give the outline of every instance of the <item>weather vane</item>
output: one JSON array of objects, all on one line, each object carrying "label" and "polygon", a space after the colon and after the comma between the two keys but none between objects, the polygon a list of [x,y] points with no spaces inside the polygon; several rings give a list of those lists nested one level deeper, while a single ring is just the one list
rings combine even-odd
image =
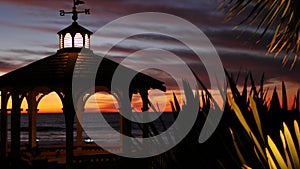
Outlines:
[{"label": "weather vane", "polygon": [[73,10],[70,12],[66,12],[63,10],[58,11],[60,12],[60,16],[65,16],[65,14],[73,14],[72,17],[72,18],[74,21],[75,22],[76,22],[78,18],[78,14],[81,13],[85,13],[86,15],[90,15],[90,9],[86,9],[83,11],[77,11],[77,8],[76,7],[81,4],[84,4],[84,1],[78,0],[72,0],[74,1]]}]

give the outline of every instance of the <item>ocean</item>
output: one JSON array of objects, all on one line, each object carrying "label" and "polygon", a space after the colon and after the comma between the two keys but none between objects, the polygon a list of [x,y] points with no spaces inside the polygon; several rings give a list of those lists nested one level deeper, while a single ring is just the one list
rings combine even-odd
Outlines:
[{"label": "ocean", "polygon": [[[83,131],[83,138],[97,138],[96,142],[101,142],[101,144],[119,144],[120,135],[118,134],[120,128],[120,113],[102,113],[106,120],[115,131],[118,131],[117,133],[110,132],[108,127],[103,124],[100,124],[98,119],[99,113],[84,113],[83,117],[83,121],[85,125],[85,129],[89,130],[89,132]],[[37,115],[37,136],[39,145],[61,145],[65,144],[66,135],[65,132],[65,126],[64,115],[61,113],[41,113]],[[161,118],[154,121],[155,128],[160,132],[162,132],[174,123],[174,118],[172,113],[162,113]],[[21,145],[28,145],[28,125],[29,123],[27,114],[21,114]],[[134,137],[142,137],[141,125],[136,123],[132,123],[132,133]],[[8,138],[9,144],[11,139],[11,118],[8,114]],[[74,144],[76,141],[76,125],[74,122]]]}]

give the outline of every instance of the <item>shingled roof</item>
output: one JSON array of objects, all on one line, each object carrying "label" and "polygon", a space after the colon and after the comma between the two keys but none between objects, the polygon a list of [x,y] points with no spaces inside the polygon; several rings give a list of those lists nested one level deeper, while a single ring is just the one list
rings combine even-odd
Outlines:
[{"label": "shingled roof", "polygon": [[[99,61],[99,57],[102,60],[98,70],[95,82],[95,85],[101,85],[110,88],[112,78],[115,71],[118,66],[125,71],[137,74],[134,78],[131,83],[131,87],[136,88],[143,87],[157,89],[164,91],[167,89],[163,85],[164,83],[149,76],[141,73],[138,73],[111,60],[94,54],[91,50],[87,49],[64,49],[59,51],[55,54],[45,58],[32,63],[26,66],[13,71],[6,74],[0,77],[0,87],[12,88],[21,87],[34,87],[38,86],[57,87],[62,87],[71,86],[74,72],[83,80],[93,74],[92,70],[90,68],[94,65],[90,65]],[[76,62],[76,68],[74,67]]]},{"label": "shingled roof", "polygon": [[89,34],[89,35],[93,34],[92,32],[78,24],[77,22],[73,22],[71,25],[58,32],[57,34],[67,34],[65,33],[75,34],[79,32],[83,32]]}]

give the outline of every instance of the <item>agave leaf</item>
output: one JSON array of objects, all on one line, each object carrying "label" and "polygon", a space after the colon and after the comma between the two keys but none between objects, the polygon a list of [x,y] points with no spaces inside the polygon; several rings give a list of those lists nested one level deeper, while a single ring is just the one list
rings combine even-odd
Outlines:
[{"label": "agave leaf", "polygon": [[242,169],[252,169],[252,168],[245,164],[243,164],[242,167]]},{"label": "agave leaf", "polygon": [[[209,113],[207,116],[207,118],[204,124],[198,140],[200,144],[207,140],[210,135],[217,127],[216,123],[217,125],[220,121],[222,116],[223,115],[219,112],[223,112],[219,106],[216,101],[211,95],[208,91],[207,96],[210,99],[207,99],[209,105],[210,105],[210,101],[212,101],[214,106],[214,107],[213,111],[218,113]],[[196,75],[197,80],[200,82],[201,82],[198,78]],[[211,123],[212,119],[214,122],[215,123]],[[198,103],[199,105],[199,100]],[[205,130],[206,132],[204,132]],[[209,132],[207,132],[208,130]],[[209,130],[208,129],[209,127]]]},{"label": "agave leaf", "polygon": [[207,95],[211,98],[212,98],[211,94],[210,93],[202,81],[201,81],[193,70],[191,70],[193,74],[197,81],[203,89]]},{"label": "agave leaf", "polygon": [[296,120],[294,120],[294,124],[295,134],[298,141],[298,149],[300,152],[300,133],[299,126]]},{"label": "agave leaf", "polygon": [[250,136],[254,143],[254,144],[258,149],[261,154],[266,161],[266,157],[262,148],[262,144],[259,142],[255,136],[255,135],[252,134],[252,132],[250,132]]},{"label": "agave leaf", "polygon": [[283,112],[287,112],[288,108],[287,107],[288,103],[287,102],[287,94],[285,84],[282,80],[282,108]]},{"label": "agave leaf", "polygon": [[281,169],[286,169],[288,168],[284,160],[279,151],[277,147],[273,141],[270,137],[271,136],[267,136],[268,140],[268,142],[270,149],[271,149],[274,156],[277,161],[277,162]]},{"label": "agave leaf", "polygon": [[176,110],[176,112],[180,112],[181,110],[178,100],[174,92],[173,93],[173,97]]},{"label": "agave leaf", "polygon": [[[158,112],[156,108],[149,99],[148,102],[150,103],[148,103],[153,111],[156,112]],[[157,105],[158,107],[158,104]],[[159,107],[158,108],[159,110]]]},{"label": "agave leaf", "polygon": [[221,111],[221,109],[214,98],[212,96],[206,87],[203,83],[196,75],[194,72],[193,70],[192,72],[194,75],[196,79],[201,86],[204,90],[206,94],[209,99],[207,99],[208,103],[210,100],[210,98],[213,103],[215,107],[216,110],[217,108],[217,111]]},{"label": "agave leaf", "polygon": [[226,93],[227,86],[226,88],[226,80],[224,83],[222,88],[222,85],[219,79],[216,78],[218,90],[219,91],[224,102],[226,101],[226,95],[227,91]]},{"label": "agave leaf", "polygon": [[296,111],[300,112],[299,111],[299,109],[300,105],[299,107],[300,101],[299,103],[300,97],[300,90],[297,91],[296,102]]},{"label": "agave leaf", "polygon": [[263,73],[261,78],[259,92],[260,98],[263,98],[264,93],[263,88],[264,90],[264,73]]},{"label": "agave leaf", "polygon": [[249,72],[245,78],[244,85],[242,93],[242,98],[243,102],[246,102],[247,100],[247,85],[248,87],[247,83],[249,75]]},{"label": "agave leaf", "polygon": [[263,102],[266,102],[266,98],[269,91],[269,86],[266,90],[266,91],[263,97]]},{"label": "agave leaf", "polygon": [[266,147],[265,149],[266,153],[268,161],[268,162],[270,169],[277,169],[276,165],[268,149]]},{"label": "agave leaf", "polygon": [[284,133],[287,143],[289,151],[291,155],[293,164],[295,168],[300,168],[299,158],[297,152],[293,139],[289,130],[285,123],[283,123],[284,129]]},{"label": "agave leaf", "polygon": [[260,119],[257,108],[256,104],[254,100],[251,96],[249,96],[250,104],[253,114],[255,121],[261,137],[265,143],[265,141],[263,133]]},{"label": "agave leaf", "polygon": [[244,117],[236,103],[235,103],[231,97],[228,97],[229,102],[231,105],[235,113],[235,114],[242,125],[249,135],[253,140],[253,141],[257,147],[261,154],[264,158],[265,160],[266,158],[264,154],[263,150],[259,142],[255,136],[256,135],[252,135],[252,133],[253,133]]},{"label": "agave leaf", "polygon": [[274,89],[270,103],[270,106],[269,111],[271,112],[275,112],[281,109],[280,104],[279,98],[276,87]]},{"label": "agave leaf", "polygon": [[202,105],[203,110],[207,105],[207,103],[205,95],[203,90],[201,91]]},{"label": "agave leaf", "polygon": [[252,132],[248,124],[243,115],[238,106],[229,95],[228,97],[229,103],[230,103],[235,113],[235,114],[242,125],[249,135],[250,132]]},{"label": "agave leaf", "polygon": [[171,101],[170,101],[172,112],[174,118],[175,120],[178,116],[178,113],[175,107],[173,102]]},{"label": "agave leaf", "polygon": [[225,72],[225,73],[228,79],[231,90],[234,98],[236,100],[241,97],[239,92],[236,86],[237,86],[233,79],[229,74],[226,69]]},{"label": "agave leaf", "polygon": [[256,156],[262,165],[262,167],[265,168],[263,165],[264,164],[261,158],[261,155],[258,154],[258,151],[256,146],[254,146],[254,151]]},{"label": "agave leaf", "polygon": [[[188,82],[184,80],[183,79],[183,84],[184,92],[186,100],[186,104],[192,104],[194,103],[196,98],[195,98],[192,90]],[[179,104],[177,100],[175,103],[177,102],[177,103],[179,107]],[[196,104],[199,104],[199,102],[196,102]],[[190,103],[191,102],[193,103]]]},{"label": "agave leaf", "polygon": [[283,133],[282,134],[282,130],[280,130],[280,136],[283,146],[286,159],[287,163],[288,169],[292,169],[292,165],[287,151],[286,144],[286,140]]},{"label": "agave leaf", "polygon": [[239,158],[241,163],[243,164],[247,164],[246,163],[245,159],[244,159],[242,154],[235,139],[234,133],[233,132],[231,128],[229,128],[231,136],[232,136],[233,141],[235,149],[237,153],[238,157]]},{"label": "agave leaf", "polygon": [[252,74],[253,73],[250,73],[250,77],[251,85],[252,86],[251,89],[252,89],[254,93],[252,94],[254,94],[254,98],[258,98],[258,93],[256,89],[256,88]]}]

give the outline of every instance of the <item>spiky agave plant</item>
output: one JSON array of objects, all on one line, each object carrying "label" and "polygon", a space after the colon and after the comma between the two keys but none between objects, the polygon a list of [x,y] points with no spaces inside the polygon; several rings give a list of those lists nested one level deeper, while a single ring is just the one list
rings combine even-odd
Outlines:
[{"label": "spiky agave plant", "polygon": [[[298,122],[294,119],[294,131],[292,132],[287,126],[285,122],[283,122],[283,130],[279,130],[280,137],[282,144],[278,143],[275,143],[269,135],[265,135],[262,129],[260,118],[259,118],[257,109],[256,104],[252,97],[249,97],[250,103],[250,107],[252,110],[253,114],[259,134],[257,134],[249,127],[248,123],[240,109],[233,99],[228,95],[229,104],[230,103],[239,121],[248,135],[249,138],[251,138],[253,145],[253,150],[255,154],[257,159],[260,163],[262,167],[267,168],[276,169],[274,168],[291,169],[296,169],[300,168],[300,161],[299,163],[300,155],[300,132]],[[235,148],[240,161],[244,168],[249,168],[246,157],[244,158],[245,153],[250,153],[241,151],[241,146],[243,143],[239,142],[236,138],[236,134],[230,127],[230,130]]]},{"label": "spiky agave plant", "polygon": [[[298,135],[299,129],[292,130],[292,132],[287,132],[289,131],[287,126],[297,128],[298,124],[291,119],[299,119],[299,90],[295,97],[293,106],[291,110],[288,110],[287,105],[288,105],[287,100],[286,88],[284,82],[282,82],[282,108],[280,105],[279,97],[276,88],[274,90],[271,99],[267,100],[268,89],[264,89],[264,75],[262,76],[258,90],[251,73],[248,73],[245,78],[242,92],[239,92],[237,86],[239,74],[236,79],[226,71],[226,73],[231,91],[232,97],[228,95],[228,103],[234,111],[227,111],[226,114],[230,116],[231,121],[229,125],[230,134],[233,140],[233,146],[236,151],[236,155],[243,167],[246,168],[250,166],[257,168],[270,168],[273,158],[276,159],[275,166],[282,164],[282,160],[278,162],[281,158],[274,158],[276,153],[278,157],[278,152],[282,153],[286,150],[288,155],[282,156],[285,161],[288,164],[289,159],[292,159],[290,154],[296,154],[294,150],[297,152],[299,158],[299,145],[287,150],[284,146],[289,144],[280,145],[280,142],[285,143],[290,142],[288,147],[292,147],[291,139],[299,142],[299,137]],[[286,135],[282,134],[282,136],[279,134],[282,129],[282,125],[285,120],[284,131]],[[287,166],[296,168],[299,166],[293,163],[293,165],[287,165]],[[250,90],[248,93],[248,81],[250,78]],[[292,137],[288,137],[288,133],[292,133]],[[276,146],[279,151],[276,152]],[[294,160],[298,158],[293,158]]]},{"label": "spiky agave plant", "polygon": [[[200,130],[206,117],[208,111],[214,103],[214,99],[202,82],[196,77],[203,90],[198,94],[185,103],[188,104],[190,100],[200,100],[199,119],[197,119],[196,124],[186,139],[172,150],[154,160],[159,161],[155,168],[182,168],[188,165],[195,166],[209,166],[212,168],[224,166],[229,168],[238,167],[235,153],[235,149],[240,162],[244,164],[244,168],[251,166],[269,168],[269,163],[278,165],[274,157],[276,153],[275,147],[281,152],[282,146],[275,144],[275,146],[271,143],[279,143],[277,139],[272,135],[268,137],[270,130],[266,130],[265,122],[269,120],[275,114],[267,115],[267,116],[262,113],[269,113],[269,110],[276,109],[286,113],[287,106],[277,107],[278,94],[274,91],[270,104],[266,98],[268,90],[264,90],[264,75],[262,76],[259,89],[257,89],[252,76],[250,72],[245,78],[243,91],[240,93],[237,87],[237,79],[235,79],[226,72],[233,97],[225,107],[224,115],[225,119],[220,123],[218,129],[211,139],[203,146],[197,142]],[[294,138],[300,138],[296,132],[287,132],[288,127],[282,132],[290,133],[291,137],[287,134],[283,137],[279,137],[279,141],[284,140],[288,148],[291,144],[288,138]],[[176,118],[181,110],[181,108],[175,94],[173,95],[174,101],[171,102],[174,117]],[[299,112],[299,94],[296,95],[292,111]],[[237,121],[233,118],[228,105],[237,107],[240,113],[234,113],[234,116],[238,116]],[[283,98],[284,106],[287,99],[284,82],[283,84]],[[291,153],[295,154],[293,149],[285,149],[290,159],[293,159]],[[186,84],[185,93],[192,91]],[[251,88],[250,92],[247,91],[249,78]],[[231,137],[234,139],[233,146],[229,145]],[[278,123],[274,123],[269,128],[273,129]],[[192,152],[196,152],[200,156],[194,156]],[[249,147],[253,148],[253,152],[249,151]],[[294,121],[296,129],[298,123]],[[297,153],[299,148],[295,145]],[[287,156],[282,156],[285,161]],[[280,129],[276,130],[278,135]],[[283,124],[279,122],[280,127]],[[230,130],[227,130],[230,125]],[[241,123],[242,125],[236,124]]]},{"label": "spiky agave plant", "polygon": [[[228,126],[224,123],[219,124],[225,126],[218,127],[215,133],[205,144],[199,144],[198,140],[200,132],[207,117],[208,113],[210,109],[220,109],[212,96],[209,91],[196,75],[196,77],[199,83],[202,88],[201,92],[197,91],[193,91],[187,82],[183,81],[184,91],[186,100],[182,106],[180,106],[177,96],[173,93],[173,99],[171,103],[172,112],[175,120],[178,117],[179,113],[191,113],[188,109],[189,105],[190,104],[199,106],[199,110],[197,118],[194,125],[190,131],[184,139],[171,150],[157,157],[152,158],[151,162],[155,168],[165,169],[170,168],[174,169],[179,168],[222,168],[228,164],[232,165],[233,161],[228,162],[228,158],[230,160],[234,159],[234,155],[230,153],[233,152],[231,148],[227,146],[227,142],[221,141],[225,137],[231,138],[227,130],[223,130]],[[238,166],[235,163],[234,166]]]}]

